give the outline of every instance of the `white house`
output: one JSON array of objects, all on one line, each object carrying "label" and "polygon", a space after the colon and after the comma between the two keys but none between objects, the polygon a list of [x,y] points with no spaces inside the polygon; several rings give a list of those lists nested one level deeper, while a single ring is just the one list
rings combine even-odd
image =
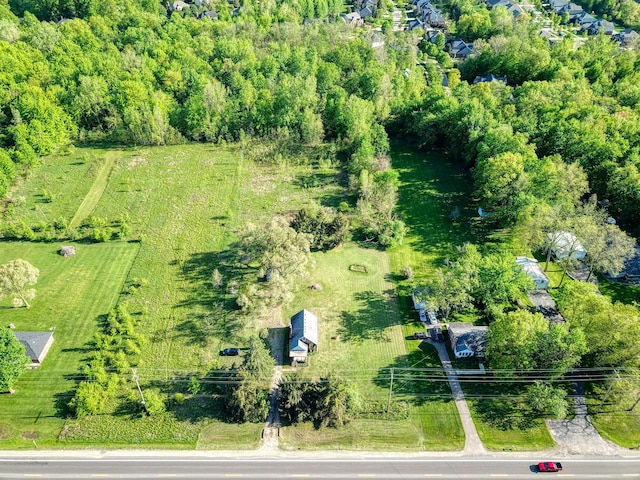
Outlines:
[{"label": "white house", "polygon": [[576,259],[582,259],[586,256],[587,252],[575,235],[569,232],[563,231],[550,233],[547,236],[553,243],[551,250],[557,259],[561,260],[570,256]]},{"label": "white house", "polygon": [[536,259],[520,256],[516,257],[516,263],[521,269],[525,273],[531,278],[532,278],[535,284],[535,288],[544,290],[548,288],[549,284],[549,280]]},{"label": "white house", "polygon": [[308,354],[316,350],[318,343],[318,323],[316,315],[306,310],[302,310],[291,317],[290,331],[289,354],[292,362],[306,362]]}]

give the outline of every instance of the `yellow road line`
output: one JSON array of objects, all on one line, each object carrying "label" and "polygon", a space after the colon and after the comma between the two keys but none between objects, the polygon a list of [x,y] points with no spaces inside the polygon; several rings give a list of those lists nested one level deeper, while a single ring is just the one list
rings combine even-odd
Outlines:
[{"label": "yellow road line", "polygon": [[43,475],[41,474],[25,474],[22,476],[27,477],[40,477]]},{"label": "yellow road line", "polygon": [[225,477],[241,477],[244,475],[242,474],[225,474]]},{"label": "yellow road line", "polygon": [[175,477],[178,475],[176,474],[160,474],[157,476],[162,477]]},{"label": "yellow road line", "polygon": [[309,477],[309,474],[291,474],[290,477]]}]

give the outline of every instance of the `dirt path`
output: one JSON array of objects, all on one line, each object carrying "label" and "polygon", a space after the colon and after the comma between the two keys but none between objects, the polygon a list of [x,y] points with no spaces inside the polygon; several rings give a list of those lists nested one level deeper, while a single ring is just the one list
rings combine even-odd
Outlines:
[{"label": "dirt path", "polygon": [[70,228],[76,228],[80,226],[83,220],[91,214],[95,208],[104,192],[108,184],[110,175],[117,161],[121,157],[121,152],[117,151],[110,151],[105,154],[105,159],[92,186],[80,205],[70,223]]},{"label": "dirt path", "polygon": [[270,410],[268,418],[263,431],[263,435],[262,444],[259,450],[262,452],[275,452],[279,451],[279,435],[280,427],[279,404],[278,398],[279,390],[278,386],[282,375],[282,369],[284,358],[283,350],[286,337],[284,330],[277,328],[273,328],[269,330],[269,341],[271,348],[272,355],[275,361],[274,373],[271,380],[269,393],[270,405]]}]

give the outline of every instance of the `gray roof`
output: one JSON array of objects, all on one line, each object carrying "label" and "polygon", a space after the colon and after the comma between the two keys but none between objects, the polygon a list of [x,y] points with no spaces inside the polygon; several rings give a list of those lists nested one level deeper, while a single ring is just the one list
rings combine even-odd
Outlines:
[{"label": "gray roof", "polygon": [[488,330],[488,326],[475,326],[471,323],[467,322],[453,322],[448,324],[448,329],[451,341],[455,341],[456,350],[460,351],[466,348],[478,354],[483,352],[486,344],[486,337]]},{"label": "gray roof", "polygon": [[318,345],[318,326],[317,317],[312,313],[306,310],[302,310],[291,317],[291,330],[290,335],[289,350],[292,351],[304,352],[308,351],[309,344]]},{"label": "gray roof", "polygon": [[25,346],[27,356],[34,361],[40,361],[42,360],[41,356],[45,353],[53,336],[53,332],[14,332],[14,334],[19,341]]}]

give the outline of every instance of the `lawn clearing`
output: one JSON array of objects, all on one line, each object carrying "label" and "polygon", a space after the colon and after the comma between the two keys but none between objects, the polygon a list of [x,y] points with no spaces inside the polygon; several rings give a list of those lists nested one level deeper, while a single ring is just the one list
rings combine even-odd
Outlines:
[{"label": "lawn clearing", "polygon": [[4,448],[32,448],[34,439],[40,446],[53,446],[67,416],[66,405],[70,399],[80,367],[91,351],[89,344],[102,316],[115,306],[130,268],[139,250],[138,244],[121,242],[102,244],[74,244],[77,252],[75,257],[65,258],[58,254],[59,244],[15,242],[2,242],[0,250],[0,264],[19,258],[25,259],[41,270],[36,288],[37,294],[30,308],[10,309],[10,299],[5,299],[1,304],[3,324],[14,323],[17,331],[47,331],[55,327],[53,344],[41,367],[25,372],[17,382],[15,395],[0,395],[0,445]]}]

